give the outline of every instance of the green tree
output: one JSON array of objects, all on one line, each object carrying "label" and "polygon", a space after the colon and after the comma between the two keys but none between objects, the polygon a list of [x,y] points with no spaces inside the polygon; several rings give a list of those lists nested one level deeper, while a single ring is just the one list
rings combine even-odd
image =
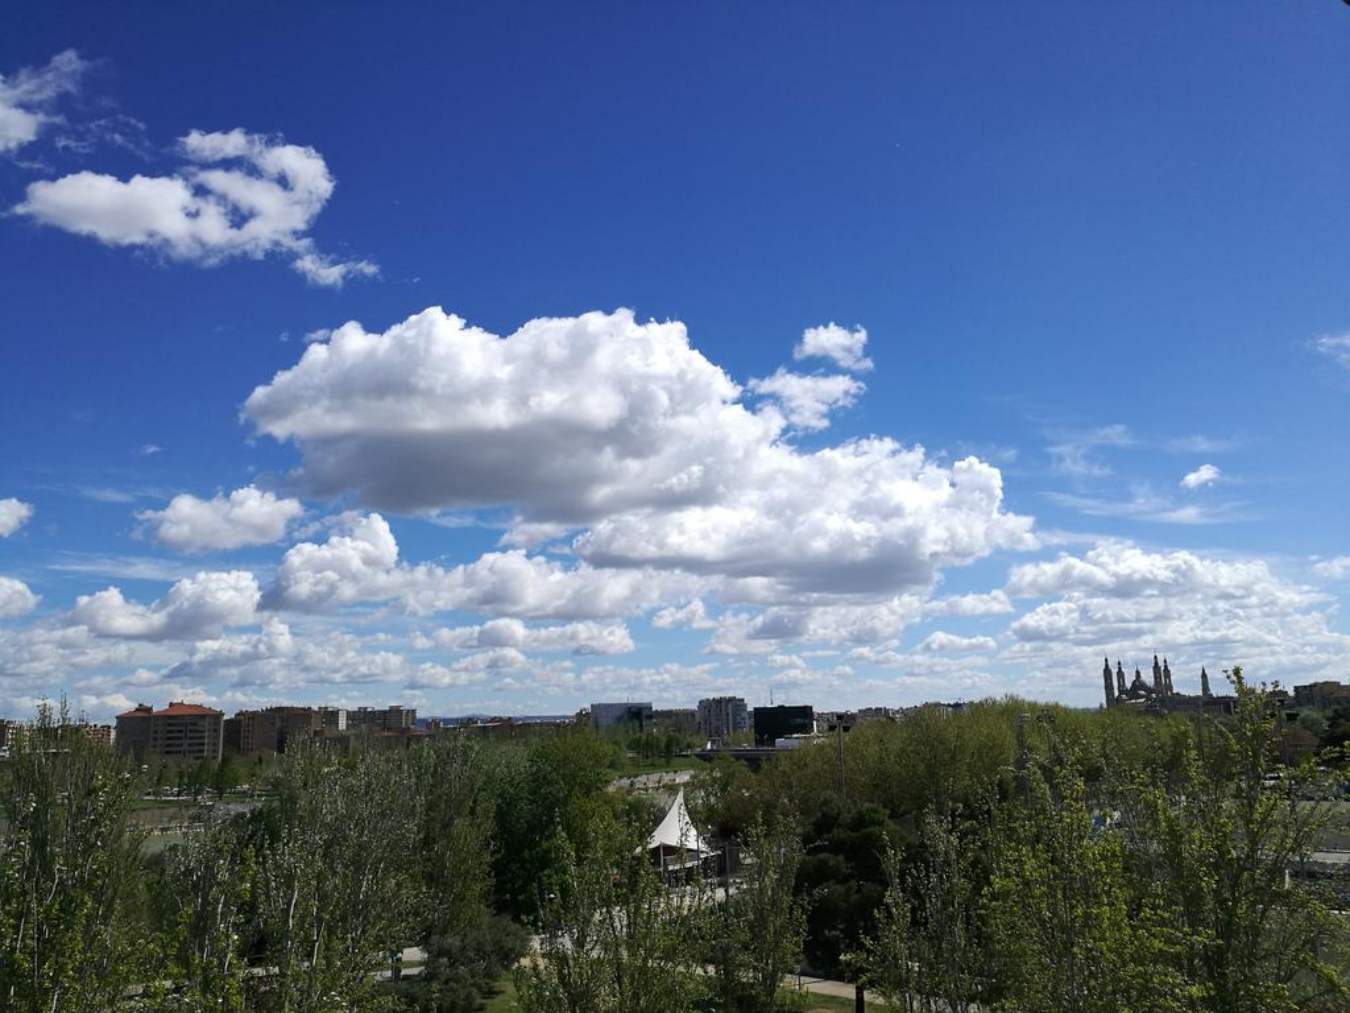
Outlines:
[{"label": "green tree", "polygon": [[1123,793],[1124,825],[1140,879],[1157,887],[1173,913],[1180,970],[1193,987],[1194,1008],[1235,1013],[1305,1009],[1343,1009],[1350,1005],[1346,976],[1346,926],[1316,886],[1290,875],[1304,868],[1332,816],[1328,776],[1310,765],[1293,770],[1277,766],[1271,756],[1278,713],[1266,690],[1248,684],[1237,667],[1231,675],[1237,706],[1231,719],[1210,718],[1197,723],[1177,779],[1170,785],[1142,776]]},{"label": "green tree", "polygon": [[514,972],[520,1005],[528,1013],[683,1013],[690,1010],[703,987],[701,972],[702,941],[698,931],[706,896],[698,884],[682,890],[668,889],[643,847],[643,827],[600,814],[586,836],[591,846],[582,853],[564,836],[563,860],[541,912],[542,931],[536,960]]},{"label": "green tree", "polygon": [[172,988],[156,1005],[163,1010],[197,1010],[209,1008],[232,1012],[248,1010],[245,955],[252,936],[250,917],[256,870],[252,844],[244,818],[210,821],[205,827],[165,853],[160,866],[153,914],[159,927],[164,953],[157,979],[174,983]]},{"label": "green tree", "polygon": [[259,926],[265,945],[259,961],[277,971],[264,977],[265,987],[257,1005],[263,1008],[300,1013],[338,1008],[371,1009],[378,991],[373,977],[391,948],[400,948],[416,936],[418,795],[403,752],[362,751],[340,759],[309,743],[288,751],[280,760],[273,786],[276,794],[261,814],[267,831],[258,854],[257,895]]},{"label": "green tree", "polygon": [[1003,809],[991,840],[992,872],[986,895],[986,929],[990,939],[996,1009],[1029,1013],[1051,1010],[1067,1013],[1122,1013],[1135,1010],[1184,1010],[1184,988],[1169,964],[1172,953],[1162,917],[1148,892],[1141,898],[1132,897],[1122,836],[1111,830],[1089,808],[1084,783],[1072,760],[1062,757],[1045,766],[1033,763],[1023,772],[1024,795]]},{"label": "green tree", "polygon": [[747,861],[720,904],[708,911],[709,960],[713,967],[713,981],[720,1009],[757,1013],[774,1011],[783,978],[799,969],[806,926],[805,903],[795,892],[795,881],[802,854],[799,830],[793,822],[782,818],[770,826],[758,821],[749,831],[743,853]]},{"label": "green tree", "polygon": [[64,699],[57,708],[41,704],[35,721],[18,736],[0,783],[0,826],[0,1006],[13,1011],[103,1011],[113,1006],[125,987],[139,979],[142,938],[130,914],[139,865],[140,835],[132,829],[128,818],[134,795],[134,778],[115,755],[72,728]]},{"label": "green tree", "polygon": [[989,968],[987,945],[980,917],[980,897],[988,875],[982,867],[989,836],[977,821],[962,822],[959,812],[941,814],[930,810],[921,822],[916,859],[906,868],[897,849],[888,850],[886,865],[888,886],[874,932],[864,936],[861,949],[851,962],[860,972],[865,986],[881,995],[888,1008],[907,1013],[969,1013],[986,985]]}]

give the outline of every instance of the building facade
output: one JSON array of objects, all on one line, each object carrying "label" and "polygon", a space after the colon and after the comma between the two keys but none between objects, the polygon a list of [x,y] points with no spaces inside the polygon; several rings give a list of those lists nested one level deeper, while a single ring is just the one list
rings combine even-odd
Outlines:
[{"label": "building facade", "polygon": [[797,735],[811,735],[815,732],[814,709],[809,705],[780,705],[776,706],[754,708],[753,716],[754,734],[756,745],[764,747],[772,747],[779,739]]},{"label": "building facade", "polygon": [[170,760],[198,760],[219,761],[222,755],[224,713],[208,707],[177,701],[160,710],[154,711],[150,717],[147,754]]},{"label": "building facade", "polygon": [[138,704],[131,709],[116,716],[114,743],[116,750],[120,753],[128,754],[139,760],[143,759],[149,751],[150,737],[150,730],[153,714],[153,707],[143,704]]},{"label": "building facade", "polygon": [[745,699],[734,695],[700,699],[697,705],[697,731],[712,740],[723,740],[750,730],[749,711]]},{"label": "building facade", "polygon": [[592,729],[603,730],[626,724],[636,724],[639,731],[645,731],[653,726],[653,705],[649,702],[630,703],[610,703],[598,702],[591,705],[590,718]]}]

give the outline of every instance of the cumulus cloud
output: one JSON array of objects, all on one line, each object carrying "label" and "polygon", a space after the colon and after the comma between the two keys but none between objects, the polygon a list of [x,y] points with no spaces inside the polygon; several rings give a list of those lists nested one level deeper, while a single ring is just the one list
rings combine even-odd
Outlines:
[{"label": "cumulus cloud", "polygon": [[990,592],[974,593],[934,600],[927,603],[924,610],[926,615],[942,615],[975,616],[1005,614],[1013,611],[1013,606],[1008,596],[1003,590],[996,590]]},{"label": "cumulus cloud", "polygon": [[1013,622],[1008,629],[1016,642],[1005,654],[1011,663],[1033,662],[1041,673],[1057,673],[1066,680],[1056,694],[1063,697],[1065,685],[1095,695],[1092,674],[1099,671],[1103,653],[1137,663],[1155,653],[1171,655],[1174,670],[1192,680],[1204,664],[1214,673],[1233,663],[1244,664],[1254,678],[1291,680],[1327,672],[1350,653],[1350,637],[1334,632],[1329,625],[1332,602],[1313,589],[1281,579],[1265,560],[1209,557],[1183,550],[1151,552],[1127,542],[1100,543],[1085,554],[1014,567],[1008,582],[1007,593],[1019,597],[1050,598]]},{"label": "cumulus cloud", "polygon": [[401,561],[395,537],[381,514],[349,518],[344,529],[322,543],[302,542],[286,551],[265,601],[269,607],[313,611],[361,602],[394,601],[411,614],[425,614],[455,609],[521,618],[589,619],[618,617],[644,611],[674,596],[688,597],[691,581],[678,575],[636,570],[613,573],[582,565],[572,567],[518,550],[488,553],[472,562],[447,568],[431,563],[412,564]]},{"label": "cumulus cloud", "polygon": [[1180,485],[1186,489],[1195,490],[1216,483],[1223,477],[1219,468],[1211,464],[1206,463],[1185,475],[1180,481]]},{"label": "cumulus cloud", "polygon": [[511,648],[519,651],[568,652],[579,655],[612,655],[632,652],[636,648],[627,627],[621,622],[582,621],[548,626],[529,626],[519,619],[504,617],[491,620],[481,625],[439,629],[414,639],[414,647],[421,649],[435,648],[461,650]]},{"label": "cumulus cloud", "polygon": [[1317,338],[1312,343],[1315,350],[1325,355],[1340,366],[1350,369],[1350,333],[1337,335],[1324,335]]},{"label": "cumulus cloud", "polygon": [[34,609],[40,600],[23,581],[0,575],[0,619],[12,618],[26,614]]},{"label": "cumulus cloud", "polygon": [[863,354],[868,338],[865,328],[859,327],[849,330],[832,322],[826,325],[809,328],[803,331],[802,338],[793,350],[793,359],[823,358],[834,362],[842,368],[852,371],[870,371],[875,364]]},{"label": "cumulus cloud", "polygon": [[926,652],[978,652],[994,650],[998,645],[993,638],[986,636],[962,636],[935,630],[918,645],[918,650]]},{"label": "cumulus cloud", "polygon": [[0,153],[12,152],[34,141],[45,128],[59,119],[51,110],[53,104],[61,95],[78,91],[80,78],[89,65],[73,50],[66,50],[53,57],[45,67],[22,69],[7,77],[0,74]]},{"label": "cumulus cloud", "polygon": [[611,571],[635,567],[770,582],[785,597],[801,592],[876,593],[929,584],[939,567],[967,562],[1001,548],[1032,547],[1031,519],[1005,512],[1000,471],[972,457],[946,466],[890,439],[857,440],[805,454],[784,437],[784,420],[775,412],[752,413],[740,401],[740,388],[692,346],[679,322],[638,324],[627,310],[531,321],[509,337],[496,337],[434,307],[374,335],[353,322],[305,349],[300,361],[251,393],[243,410],[260,432],[299,444],[309,487],[321,495],[351,492],[375,507],[406,511],[508,505],[523,533],[583,528],[571,547],[585,562]]},{"label": "cumulus cloud", "polygon": [[20,529],[32,516],[34,511],[32,505],[12,497],[0,500],[0,537],[8,537]]},{"label": "cumulus cloud", "polygon": [[305,512],[297,499],[281,498],[250,485],[233,491],[228,497],[218,494],[208,501],[186,493],[175,496],[164,510],[141,511],[135,516],[152,530],[156,539],[168,547],[182,551],[228,550],[249,546],[275,543],[284,537],[289,524]]},{"label": "cumulus cloud", "polygon": [[26,199],[13,210],[35,221],[117,247],[138,247],[152,250],[174,260],[210,266],[237,256],[259,259],[275,253],[291,257],[292,267],[313,284],[336,287],[349,278],[377,274],[377,266],[365,260],[336,261],[317,251],[307,232],[331,195],[335,184],[322,156],[313,149],[236,129],[224,132],[193,131],[180,139],[179,149],[187,164],[177,174],[166,176],[136,175],[127,180],[87,171],[28,185]]},{"label": "cumulus cloud", "polygon": [[797,429],[810,431],[824,429],[829,425],[829,414],[832,410],[853,405],[865,388],[862,383],[846,375],[808,375],[791,372],[780,368],[771,377],[752,379],[747,386],[750,392],[770,400],[781,410],[788,424]]},{"label": "cumulus cloud", "polygon": [[662,629],[712,629],[717,624],[709,618],[704,602],[699,598],[695,598],[683,605],[666,607],[653,614],[651,621],[652,626]]},{"label": "cumulus cloud", "polygon": [[98,636],[135,640],[190,640],[219,635],[225,627],[245,625],[253,621],[261,593],[253,575],[245,571],[205,571],[175,583],[163,597],[148,605],[126,600],[119,588],[111,587],[90,595],[80,595],[69,615],[71,624],[83,626]]},{"label": "cumulus cloud", "polygon": [[1350,577],[1350,554],[1319,561],[1313,564],[1312,570],[1315,575],[1326,580],[1339,581]]}]

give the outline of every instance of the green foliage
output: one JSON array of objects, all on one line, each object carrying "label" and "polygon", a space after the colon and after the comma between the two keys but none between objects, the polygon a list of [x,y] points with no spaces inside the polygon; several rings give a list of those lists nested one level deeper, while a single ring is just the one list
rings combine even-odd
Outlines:
[{"label": "green foliage", "polygon": [[563,860],[540,914],[542,930],[537,958],[516,970],[515,982],[521,1008],[529,1013],[684,1013],[692,1010],[702,987],[700,926],[706,897],[703,889],[668,890],[643,847],[648,827],[614,819],[598,810],[583,836],[588,845],[583,851],[563,836]]},{"label": "green foliage", "polygon": [[257,900],[259,926],[265,943],[259,961],[276,972],[263,976],[259,1008],[291,1011],[316,1011],[337,1008],[368,1008],[375,996],[374,974],[389,949],[406,945],[414,931],[418,884],[415,876],[418,821],[416,786],[401,752],[362,752],[351,758],[338,758],[308,744],[285,753],[274,782],[275,799],[265,811],[265,843],[258,853]]},{"label": "green foliage", "polygon": [[96,743],[71,726],[64,700],[57,709],[42,704],[35,721],[16,739],[0,791],[4,827],[0,855],[0,1008],[16,1011],[99,1011],[108,1009],[143,970],[139,927],[132,918],[132,894],[137,884],[140,837],[128,824],[134,785],[132,775],[106,747]]},{"label": "green foliage", "polygon": [[758,822],[747,832],[743,854],[744,865],[736,888],[706,912],[709,942],[707,962],[711,965],[713,990],[719,1009],[758,1013],[770,1013],[775,1009],[782,979],[799,969],[806,926],[805,905],[794,889],[802,854],[799,830],[790,820],[781,820],[770,826]]}]

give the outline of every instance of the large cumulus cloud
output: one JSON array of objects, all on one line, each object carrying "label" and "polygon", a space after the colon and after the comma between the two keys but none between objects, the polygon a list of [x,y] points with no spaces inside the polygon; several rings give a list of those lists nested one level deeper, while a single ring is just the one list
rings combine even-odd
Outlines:
[{"label": "large cumulus cloud", "polygon": [[755,412],[741,401],[741,387],[693,346],[680,322],[639,323],[628,310],[532,321],[502,338],[433,307],[377,334],[351,322],[306,349],[300,361],[251,393],[243,413],[261,433],[299,445],[305,481],[318,494],[350,493],[373,507],[402,511],[503,506],[516,511],[518,541],[523,532],[577,530],[572,549],[584,562],[611,570],[639,567],[766,583],[761,596],[809,593],[878,595],[930,585],[939,567],[968,562],[998,549],[1032,546],[1031,519],[1006,512],[998,469],[972,458],[947,466],[891,439],[862,439],[806,452],[790,441],[783,414],[774,407]]}]

